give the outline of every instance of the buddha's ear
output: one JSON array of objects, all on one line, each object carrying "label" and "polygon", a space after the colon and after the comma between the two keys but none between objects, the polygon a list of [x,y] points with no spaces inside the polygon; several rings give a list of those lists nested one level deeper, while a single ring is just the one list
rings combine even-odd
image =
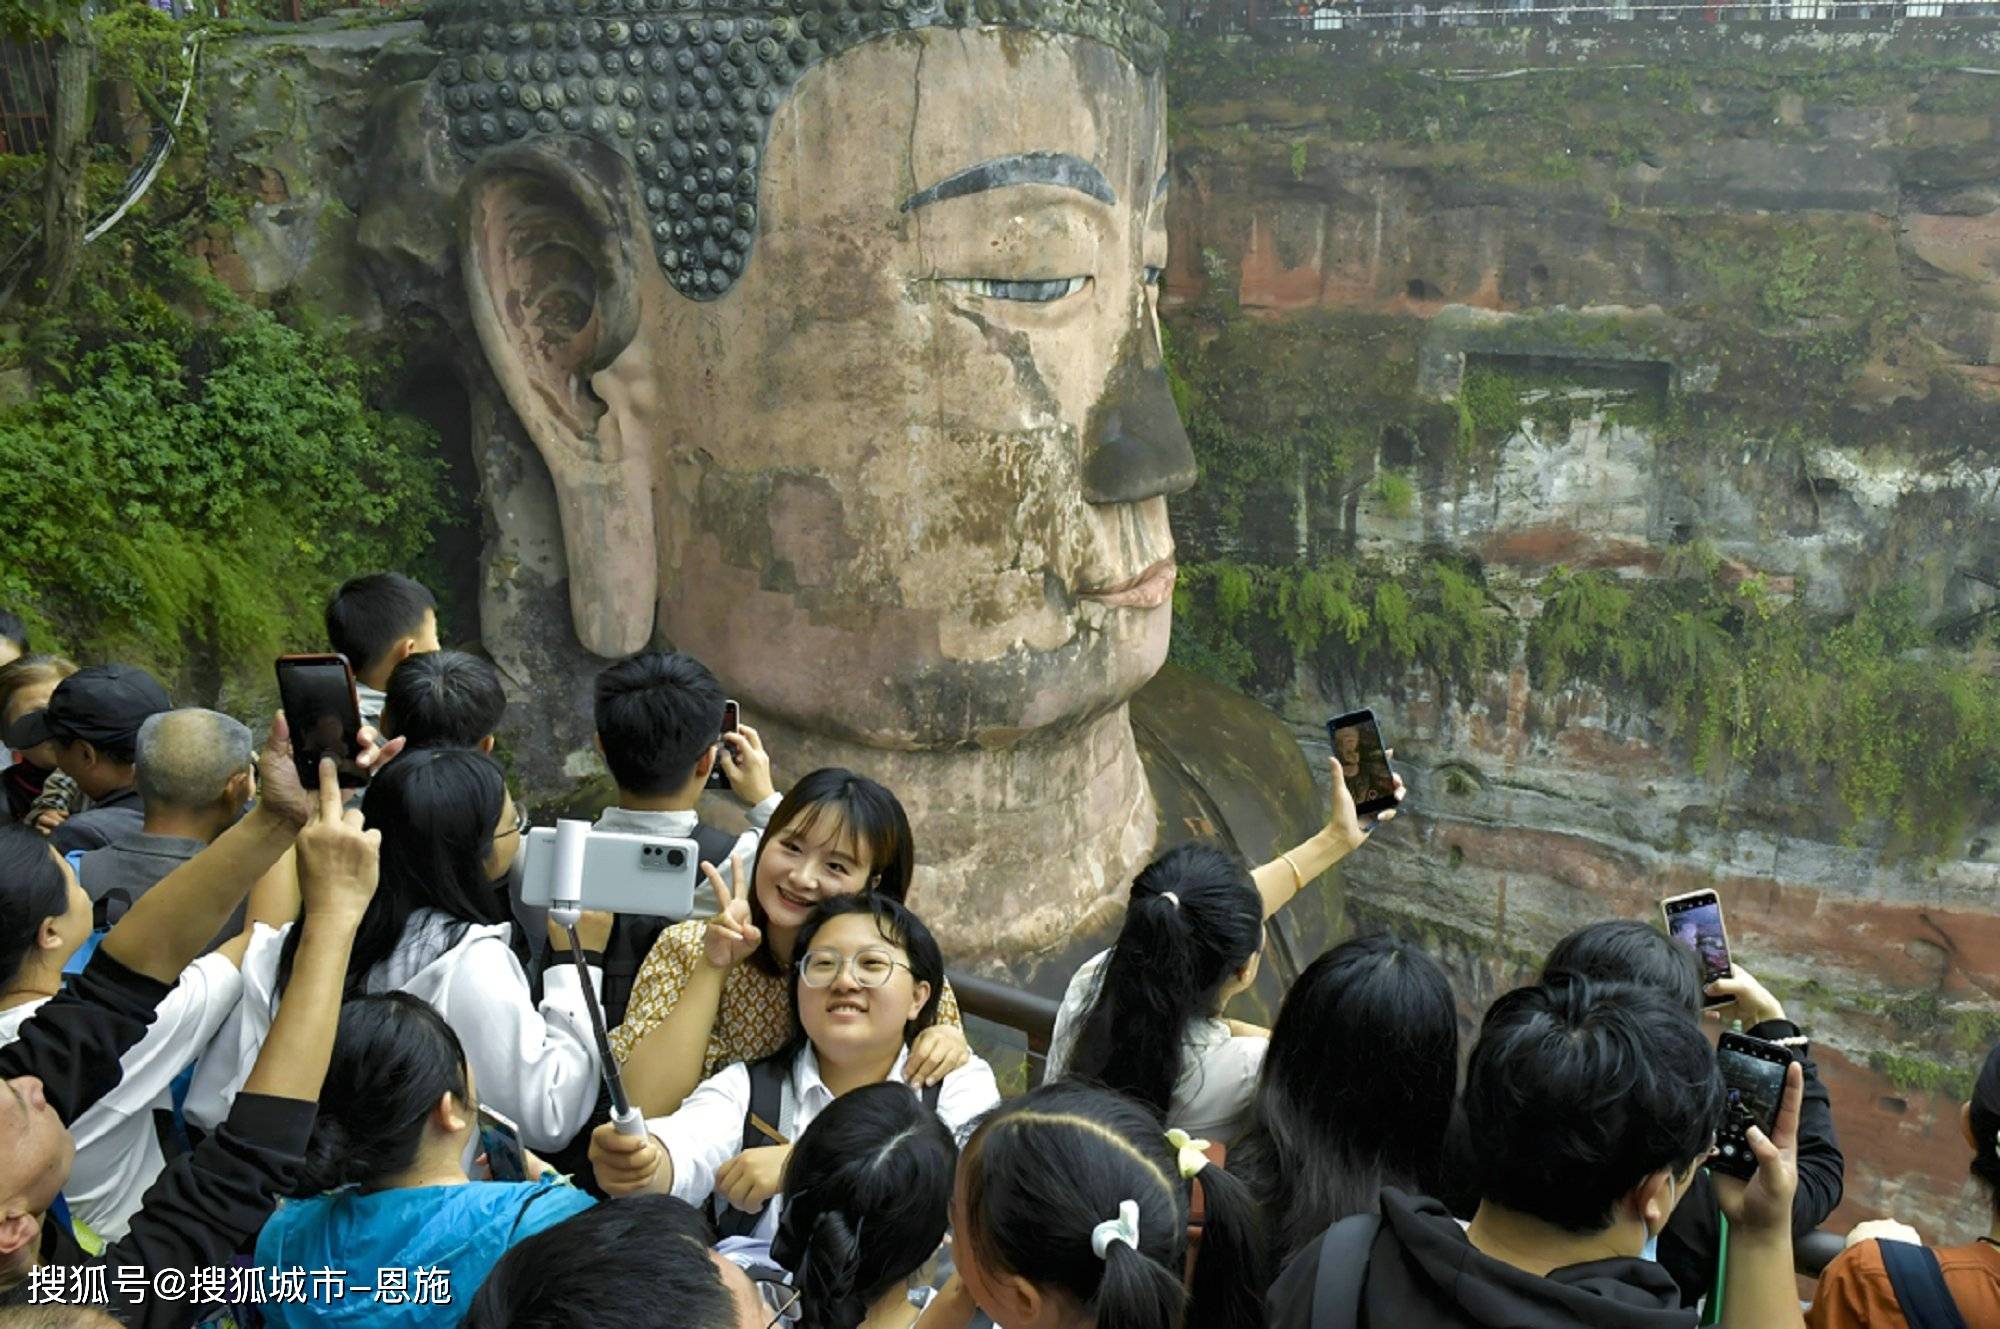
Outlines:
[{"label": "buddha's ear", "polygon": [[621,656],[643,648],[654,633],[658,574],[651,458],[639,403],[652,399],[634,341],[639,325],[639,268],[652,254],[634,241],[641,225],[632,168],[619,153],[590,139],[566,138],[526,141],[482,159],[465,182],[460,230],[461,260],[473,322],[494,374],[552,475],[562,525],[574,629],[585,648],[601,656]]}]

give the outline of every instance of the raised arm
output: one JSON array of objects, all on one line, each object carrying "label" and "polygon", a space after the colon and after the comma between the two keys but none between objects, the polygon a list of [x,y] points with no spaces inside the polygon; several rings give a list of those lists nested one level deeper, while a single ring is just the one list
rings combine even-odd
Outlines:
[{"label": "raised arm", "polygon": [[[1312,881],[1361,845],[1377,824],[1393,819],[1397,812],[1393,808],[1365,821],[1359,818],[1336,757],[1331,760],[1331,805],[1328,820],[1319,832],[1254,870],[1252,876],[1263,902],[1265,919],[1269,919]],[[1395,796],[1400,804],[1405,792],[1401,776],[1395,776]]]},{"label": "raised arm", "polygon": [[1773,1135],[1767,1138],[1753,1126],[1748,1141],[1757,1162],[1757,1172],[1748,1184],[1722,1175],[1714,1178],[1718,1200],[1729,1223],[1726,1256],[1723,1329],[1801,1329],[1804,1324],[1793,1270],[1792,1211],[1797,1179],[1797,1144],[1803,1077],[1796,1063],[1787,1070],[1783,1096]]},{"label": "raised arm", "polygon": [[[314,811],[314,797],[301,786],[293,762],[289,734],[282,713],[275,718],[259,763],[260,798],[255,808],[208,847],[143,894],[104,939],[102,949],[132,971],[171,984],[225,926],[254,883],[278,862]],[[363,763],[371,766],[389,758],[401,742],[364,754]]]}]

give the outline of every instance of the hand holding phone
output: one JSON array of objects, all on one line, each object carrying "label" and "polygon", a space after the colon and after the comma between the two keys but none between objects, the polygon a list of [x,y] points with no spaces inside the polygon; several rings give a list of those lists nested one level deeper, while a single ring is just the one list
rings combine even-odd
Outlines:
[{"label": "hand holding phone", "polygon": [[1717,1060],[1725,1086],[1727,1104],[1723,1124],[1717,1135],[1716,1151],[1709,1164],[1714,1171],[1748,1181],[1758,1171],[1758,1161],[1747,1134],[1753,1125],[1769,1139],[1775,1139],[1788,1074],[1794,1059],[1785,1047],[1741,1034],[1725,1032],[1718,1043]]},{"label": "hand holding phone", "polygon": [[482,1105],[478,1111],[479,1125],[478,1132],[479,1150],[486,1160],[489,1179],[496,1181],[527,1181],[526,1154],[516,1126],[506,1118]]},{"label": "hand holding phone", "polygon": [[1354,804],[1357,817],[1368,818],[1397,808],[1397,781],[1372,710],[1363,709],[1334,718],[1327,723],[1335,760]]},{"label": "hand holding phone", "polygon": [[[714,759],[705,785],[707,789],[729,789],[731,785],[722,763],[722,756],[726,746],[718,742],[714,754]],[[740,720],[740,709],[737,701],[732,699],[725,702],[721,733],[730,734],[737,730]]]},{"label": "hand holding phone", "polygon": [[[1670,938],[1692,949],[1700,962],[1702,988],[1732,976],[1733,970],[1719,896],[1714,890],[1698,890],[1662,900],[1661,907],[1665,926]],[[1735,999],[1731,995],[1710,996],[1704,990],[1704,1007],[1715,1007],[1728,1004]]]}]

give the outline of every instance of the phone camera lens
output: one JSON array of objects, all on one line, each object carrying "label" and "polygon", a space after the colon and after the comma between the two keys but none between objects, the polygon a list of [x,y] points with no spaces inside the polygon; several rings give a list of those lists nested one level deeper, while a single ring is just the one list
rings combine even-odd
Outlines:
[{"label": "phone camera lens", "polygon": [[677,848],[666,850],[667,863],[670,867],[678,869],[685,866],[686,858],[684,851]]}]

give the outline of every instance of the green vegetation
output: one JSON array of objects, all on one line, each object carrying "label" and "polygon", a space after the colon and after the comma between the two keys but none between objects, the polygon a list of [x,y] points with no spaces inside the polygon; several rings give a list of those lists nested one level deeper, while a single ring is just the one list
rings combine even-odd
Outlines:
[{"label": "green vegetation", "polygon": [[[216,281],[195,251],[241,220],[248,203],[205,170],[203,116],[197,105],[167,170],[139,206],[85,254],[83,270],[64,304],[0,328],[0,369],[33,386],[0,409],[0,510],[10,514],[5,558],[0,560],[0,603],[24,613],[40,639],[84,658],[114,657],[149,665],[185,694],[212,697],[243,686],[267,692],[270,656],[320,641],[319,611],[333,584],[356,571],[379,566],[417,567],[442,516],[436,440],[427,427],[384,409],[398,367],[388,359],[357,360],[343,330],[306,307],[258,308]],[[158,12],[132,6],[96,20],[106,69],[146,90],[143,105],[179,97],[181,30]],[[125,143],[98,143],[90,174],[93,215],[110,206],[130,166]],[[35,220],[33,188],[0,215],[0,254],[16,249]],[[9,158],[0,187],[39,175],[37,159]]]},{"label": "green vegetation", "polygon": [[1906,1092],[1918,1092],[1942,1095],[1953,1101],[1963,1102],[1970,1099],[1976,1075],[1974,1070],[1939,1062],[1926,1056],[1874,1050],[1868,1057],[1870,1068]]},{"label": "green vegetation", "polygon": [[1176,594],[1172,657],[1181,664],[1236,686],[1253,681],[1262,666],[1251,643],[1282,642],[1293,655],[1272,665],[1288,674],[1293,659],[1333,674],[1398,688],[1409,670],[1422,669],[1442,688],[1469,694],[1492,669],[1504,667],[1515,650],[1517,634],[1511,619],[1492,599],[1477,568],[1466,562],[1434,556],[1400,567],[1383,561],[1328,558],[1307,566],[1256,566],[1224,561],[1184,565]]},{"label": "green vegetation", "polygon": [[1674,549],[1659,579],[1626,583],[1602,573],[1559,570],[1539,587],[1544,607],[1527,632],[1527,662],[1537,686],[1549,692],[1576,678],[1642,697],[1687,747],[1697,769],[1713,773],[1743,767],[1825,776],[1857,828],[1881,820],[1902,843],[1928,853],[1953,849],[1974,812],[2000,795],[2000,683],[1972,662],[1934,646],[1907,591],[1885,591],[1846,617],[1829,620],[1770,594],[1757,579],[1726,585],[1712,553],[1697,545]]}]

